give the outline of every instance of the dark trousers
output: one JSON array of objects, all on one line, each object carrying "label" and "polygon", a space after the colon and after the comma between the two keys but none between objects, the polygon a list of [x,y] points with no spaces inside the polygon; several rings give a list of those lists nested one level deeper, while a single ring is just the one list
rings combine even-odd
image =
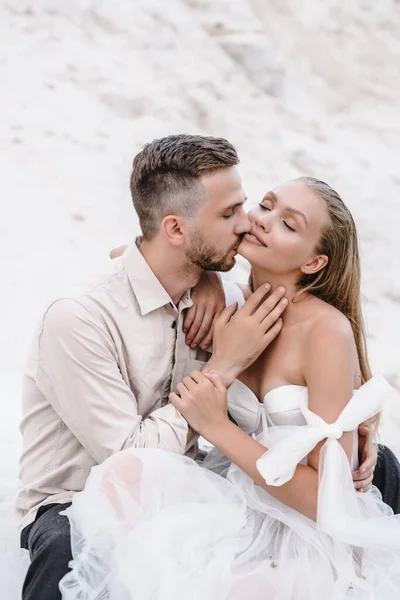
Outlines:
[{"label": "dark trousers", "polygon": [[400,464],[396,457],[388,447],[379,444],[378,449],[378,459],[374,474],[373,484],[380,490],[384,502],[391,507],[395,514],[400,514]]},{"label": "dark trousers", "polygon": [[[58,586],[59,582],[68,571],[68,563],[72,559],[69,522],[67,518],[58,514],[71,504],[52,504],[39,509],[36,520],[22,531],[21,538],[21,547],[28,549],[30,553],[31,562],[23,588],[23,600],[61,600],[61,594]],[[390,506],[396,514],[400,513],[400,465],[394,454],[386,446],[379,446],[378,461],[375,471],[373,483],[381,491],[384,502]]]},{"label": "dark trousers", "polygon": [[21,534],[21,547],[29,550],[31,561],[23,587],[22,600],[61,600],[61,593],[59,589],[59,582],[69,570],[68,563],[72,559],[69,521],[66,516],[58,514],[72,504],[67,504],[50,504],[39,509],[35,521],[24,529]]}]

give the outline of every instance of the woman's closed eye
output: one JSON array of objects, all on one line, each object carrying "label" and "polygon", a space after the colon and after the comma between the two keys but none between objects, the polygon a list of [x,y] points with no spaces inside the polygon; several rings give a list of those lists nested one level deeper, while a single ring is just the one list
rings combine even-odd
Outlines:
[{"label": "woman's closed eye", "polygon": [[[282,219],[282,222],[287,229],[289,229],[289,231],[297,231],[297,229],[296,229],[290,225],[289,224],[285,219]],[[259,201],[258,206],[264,210],[266,210],[269,212],[271,212],[272,208],[269,206],[265,206],[261,201],[260,203]]]},{"label": "woman's closed eye", "polygon": [[289,229],[291,231],[295,232],[296,230],[292,227],[284,220],[283,221],[283,222],[287,229]]},{"label": "woman's closed eye", "polygon": [[[283,223],[286,228],[291,231],[295,232],[297,230],[291,226],[284,220],[282,220]],[[270,211],[272,210],[271,207],[267,206],[264,205],[266,204],[260,203],[259,204],[260,208],[266,211]]]}]

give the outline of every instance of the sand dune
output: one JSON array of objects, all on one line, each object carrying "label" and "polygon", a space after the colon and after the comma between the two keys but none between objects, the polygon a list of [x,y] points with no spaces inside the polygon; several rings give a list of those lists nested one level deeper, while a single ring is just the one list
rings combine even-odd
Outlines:
[{"label": "sand dune", "polygon": [[[371,359],[374,371],[383,373],[400,390],[400,281],[398,276],[400,215],[399,200],[400,79],[398,65],[400,54],[400,8],[398,2],[385,0],[354,3],[281,0],[168,0],[114,0],[110,3],[78,0],[65,3],[0,0],[0,75],[2,214],[0,229],[2,272],[2,341],[0,353],[1,438],[4,449],[18,448],[20,372],[39,309],[58,288],[81,278],[101,260],[107,260],[108,249],[132,238],[139,228],[129,200],[128,183],[131,160],[143,143],[155,137],[178,132],[226,135],[238,148],[250,205],[269,187],[300,174],[310,174],[327,180],[342,193],[358,223],[363,257],[363,289]],[[383,434],[396,446],[396,430],[385,425]],[[400,419],[400,411],[394,407],[387,413],[392,423]],[[232,276],[244,278],[244,266],[240,264]]]}]

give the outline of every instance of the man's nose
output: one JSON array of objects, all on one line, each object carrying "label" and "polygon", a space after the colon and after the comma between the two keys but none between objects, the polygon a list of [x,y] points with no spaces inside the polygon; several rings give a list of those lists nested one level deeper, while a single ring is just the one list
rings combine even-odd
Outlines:
[{"label": "man's nose", "polygon": [[251,223],[247,214],[244,210],[243,212],[243,216],[240,223],[236,229],[236,233],[240,235],[243,234],[250,232],[251,228]]}]

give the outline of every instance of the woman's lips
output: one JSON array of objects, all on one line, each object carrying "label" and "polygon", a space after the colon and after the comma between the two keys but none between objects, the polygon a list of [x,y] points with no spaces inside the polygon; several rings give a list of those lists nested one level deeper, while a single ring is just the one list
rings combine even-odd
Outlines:
[{"label": "woman's lips", "polygon": [[250,242],[260,246],[266,247],[266,245],[259,240],[254,234],[250,233],[246,233],[244,237],[244,239],[245,239]]}]

